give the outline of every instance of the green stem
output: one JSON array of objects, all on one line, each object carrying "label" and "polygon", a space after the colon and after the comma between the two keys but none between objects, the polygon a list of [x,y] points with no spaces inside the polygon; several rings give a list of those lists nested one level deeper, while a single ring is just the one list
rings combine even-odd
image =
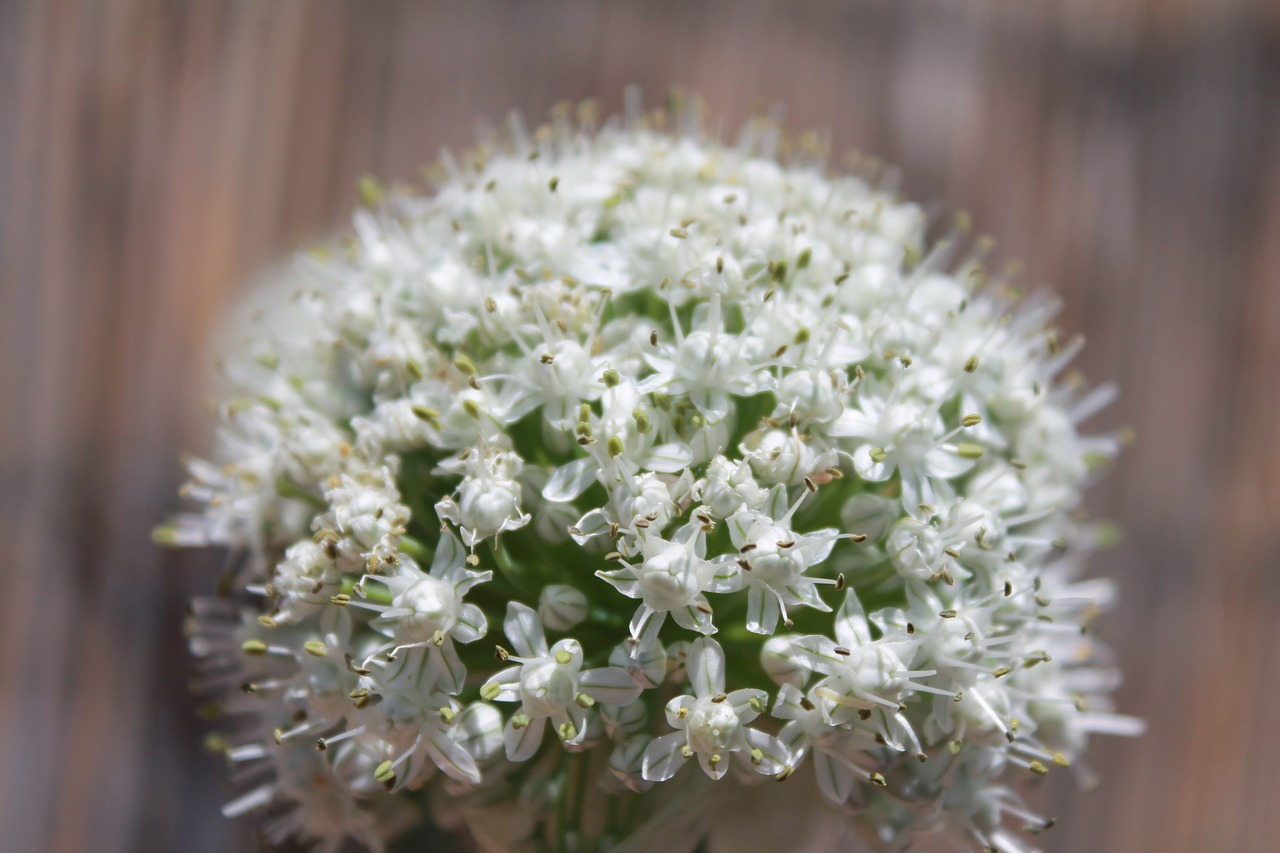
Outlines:
[{"label": "green stem", "polygon": [[568,853],[567,835],[568,827],[568,812],[569,808],[568,797],[568,777],[569,773],[568,760],[569,754],[563,751],[556,769],[557,787],[557,824],[556,829],[558,853]]},{"label": "green stem", "polygon": [[281,496],[301,501],[316,509],[327,510],[329,505],[320,497],[306,490],[288,478],[284,476],[277,478],[275,485],[277,493]]},{"label": "green stem", "polygon": [[399,544],[399,550],[421,564],[429,564],[433,557],[433,551],[422,541],[408,534],[400,535]]},{"label": "green stem", "polygon": [[576,772],[576,780],[573,805],[571,813],[571,825],[576,829],[581,831],[587,784],[590,775],[589,770],[587,753],[576,753],[573,762]]}]

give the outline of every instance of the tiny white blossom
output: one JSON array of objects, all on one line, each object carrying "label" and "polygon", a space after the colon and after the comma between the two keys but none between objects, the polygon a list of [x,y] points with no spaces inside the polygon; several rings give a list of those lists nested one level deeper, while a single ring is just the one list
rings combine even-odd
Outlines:
[{"label": "tiny white blossom", "polygon": [[536,611],[512,601],[507,608],[505,632],[516,653],[507,658],[517,663],[493,675],[481,689],[482,697],[494,701],[520,703],[519,711],[508,720],[504,733],[507,758],[512,761],[526,761],[540,746],[546,724],[550,722],[561,741],[568,747],[580,747],[587,733],[588,714],[597,702],[618,706],[630,704],[638,697],[641,687],[625,670],[613,667],[583,670],[583,650],[576,640],[564,638],[549,648]]},{"label": "tiny white blossom", "polygon": [[772,775],[781,771],[788,753],[778,739],[749,726],[768,705],[765,691],[745,688],[725,693],[725,662],[723,650],[712,638],[699,638],[690,645],[688,668],[694,695],[676,697],[666,704],[666,721],[678,731],[656,738],[644,752],[642,775],[648,781],[663,781],[673,776],[688,759],[696,756],[703,771],[712,779],[720,779],[727,773],[732,755],[740,754],[756,772]]},{"label": "tiny white blossom", "polygon": [[[393,680],[407,678],[454,693],[461,690],[466,671],[455,650],[455,642],[470,643],[483,637],[487,630],[487,620],[481,608],[462,599],[471,588],[492,578],[492,571],[477,572],[466,568],[465,555],[456,538],[445,533],[440,539],[429,572],[423,572],[410,557],[400,555],[394,575],[364,576],[362,584],[376,583],[385,588],[392,599],[387,606],[364,603],[365,607],[380,614],[372,624],[374,628],[393,639],[369,655],[385,654],[390,662],[387,666],[387,677]],[[424,656],[425,668],[417,664]]]},{"label": "tiny white blossom", "polygon": [[682,627],[705,634],[713,633],[716,629],[712,622],[712,609],[704,592],[731,592],[741,587],[740,570],[731,559],[705,560],[705,539],[702,529],[695,523],[678,532],[675,542],[656,535],[642,537],[637,562],[615,570],[602,570],[595,573],[625,596],[642,600],[630,624],[632,638],[638,638],[648,629],[655,633],[669,615]]}]

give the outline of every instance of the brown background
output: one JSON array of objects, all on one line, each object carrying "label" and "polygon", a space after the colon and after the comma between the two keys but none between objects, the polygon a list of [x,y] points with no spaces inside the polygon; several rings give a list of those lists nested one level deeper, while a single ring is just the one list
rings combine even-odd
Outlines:
[{"label": "brown background", "polygon": [[944,208],[965,207],[1026,265],[1028,282],[1050,282],[1066,296],[1063,324],[1091,338],[1082,365],[1095,378],[1117,377],[1126,393],[1100,425],[1133,424],[1140,439],[1093,498],[1096,509],[1124,523],[1128,540],[1097,567],[1123,579],[1124,605],[1103,627],[1130,676],[1120,702],[1152,723],[1142,741],[1099,742],[1090,760],[1107,778],[1099,793],[1075,794],[1065,773],[1042,797],[1062,824],[1045,840],[1050,850],[1261,851],[1280,849],[1280,382],[1280,12],[1274,2],[1120,0],[963,2],[380,2],[376,0],[90,0],[42,3],[0,0],[0,730],[0,848],[6,851],[224,851],[249,847],[245,828],[219,819],[218,762],[200,754],[178,624],[185,597],[210,583],[217,558],[155,552],[147,531],[174,503],[179,450],[202,444],[201,386],[216,318],[256,268],[307,238],[342,225],[364,172],[395,180],[514,108],[537,120],[559,99],[597,96],[610,111],[633,81],[656,99],[672,82],[693,86],[734,123],[758,100],[785,102],[795,126],[829,128],[835,143],[869,150],[904,168],[906,193]]}]

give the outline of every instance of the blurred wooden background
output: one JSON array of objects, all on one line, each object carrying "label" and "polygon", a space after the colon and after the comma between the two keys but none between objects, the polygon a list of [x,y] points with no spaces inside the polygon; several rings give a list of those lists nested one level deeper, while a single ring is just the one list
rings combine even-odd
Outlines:
[{"label": "blurred wooden background", "polygon": [[1280,403],[1280,12],[1273,0],[990,0],[986,2],[692,2],[399,2],[320,0],[0,0],[0,666],[0,848],[6,851],[224,851],[251,848],[245,827],[221,821],[218,762],[200,754],[178,622],[186,597],[210,584],[216,558],[156,552],[147,530],[174,505],[179,450],[202,445],[201,389],[217,318],[257,268],[308,238],[344,224],[360,174],[408,179],[444,145],[460,146],[515,107],[538,120],[556,100],[594,96],[612,110],[630,82],[657,98],[673,82],[696,88],[733,124],[759,100],[784,102],[794,125],[829,129],[837,146],[857,146],[902,166],[909,196],[971,211],[1036,283],[1049,282],[1067,297],[1064,325],[1091,338],[1082,365],[1092,377],[1117,377],[1126,393],[1101,426],[1131,423],[1140,438],[1093,500],[1097,511],[1123,522],[1127,544],[1096,563],[1123,580],[1124,604],[1103,626],[1129,676],[1121,705],[1150,719],[1150,735],[1136,742],[1099,742],[1091,760],[1107,779],[1098,793],[1076,794],[1064,775],[1042,795],[1061,827],[1044,838],[1051,851],[1274,851],[1280,843]]}]

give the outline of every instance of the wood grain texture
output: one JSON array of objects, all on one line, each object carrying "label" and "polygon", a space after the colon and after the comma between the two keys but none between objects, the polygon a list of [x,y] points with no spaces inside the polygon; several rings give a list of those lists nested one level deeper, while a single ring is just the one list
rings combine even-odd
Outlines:
[{"label": "wood grain texture", "polygon": [[252,848],[245,828],[221,821],[218,762],[201,755],[179,628],[185,598],[210,584],[218,558],[156,552],[147,530],[173,506],[180,450],[203,443],[202,385],[218,318],[261,264],[345,221],[360,174],[407,180],[443,146],[459,146],[515,108],[537,119],[556,101],[594,96],[612,110],[630,82],[656,96],[676,82],[700,91],[731,127],[758,101],[786,103],[791,121],[901,165],[908,196],[970,211],[1035,283],[1050,283],[1065,296],[1064,326],[1091,338],[1081,366],[1091,377],[1119,379],[1125,395],[1098,425],[1133,424],[1139,439],[1092,502],[1128,530],[1125,544],[1096,563],[1123,581],[1123,606],[1102,626],[1129,676],[1120,704],[1150,719],[1150,735],[1136,742],[1100,743],[1088,761],[1106,778],[1100,792],[1079,795],[1063,775],[1041,795],[1061,826],[1044,839],[1050,851],[1270,851],[1280,846],[1280,664],[1280,619],[1280,307],[1280,12],[1271,0],[1039,0],[1035,2],[674,2],[397,2],[366,0],[0,0],[0,542],[5,543],[0,653],[0,848],[16,851],[222,851]]}]

